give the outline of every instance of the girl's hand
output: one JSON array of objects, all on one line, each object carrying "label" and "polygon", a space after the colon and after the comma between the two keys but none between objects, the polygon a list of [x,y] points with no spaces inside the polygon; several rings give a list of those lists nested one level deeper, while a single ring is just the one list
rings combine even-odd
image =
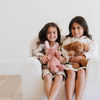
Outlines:
[{"label": "girl's hand", "polygon": [[77,57],[73,57],[69,59],[70,62],[75,63],[75,62],[79,64],[80,64],[81,59],[85,56],[75,56]]},{"label": "girl's hand", "polygon": [[45,56],[42,56],[42,60],[45,65],[49,60],[49,59],[47,55],[43,55]]},{"label": "girl's hand", "polygon": [[61,62],[59,63],[64,63],[65,62],[65,58],[61,56],[58,58],[57,59]]}]

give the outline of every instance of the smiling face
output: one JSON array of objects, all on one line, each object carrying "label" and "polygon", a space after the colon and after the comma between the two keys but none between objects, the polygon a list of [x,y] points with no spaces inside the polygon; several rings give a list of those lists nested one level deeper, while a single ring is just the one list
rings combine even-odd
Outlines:
[{"label": "smiling face", "polygon": [[83,36],[84,30],[84,28],[79,24],[75,22],[74,22],[71,28],[71,32],[74,37],[78,38],[82,36]]},{"label": "smiling face", "polygon": [[52,27],[52,26],[48,28],[47,34],[47,38],[50,43],[55,43],[58,37],[57,28],[56,27]]}]

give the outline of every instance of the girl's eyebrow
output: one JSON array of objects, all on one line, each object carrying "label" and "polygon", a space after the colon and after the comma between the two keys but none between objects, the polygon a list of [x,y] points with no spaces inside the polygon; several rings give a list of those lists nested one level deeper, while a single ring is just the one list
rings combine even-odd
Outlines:
[{"label": "girl's eyebrow", "polygon": [[72,27],[70,28],[74,28],[76,27]]}]

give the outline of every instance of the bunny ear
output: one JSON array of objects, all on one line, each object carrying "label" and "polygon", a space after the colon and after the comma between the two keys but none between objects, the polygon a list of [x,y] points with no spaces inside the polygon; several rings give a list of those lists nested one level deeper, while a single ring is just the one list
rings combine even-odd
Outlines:
[{"label": "bunny ear", "polygon": [[48,41],[45,41],[45,44],[46,48],[50,48],[49,43]]},{"label": "bunny ear", "polygon": [[53,45],[52,49],[53,48],[56,48],[57,49],[59,45],[57,42]]}]

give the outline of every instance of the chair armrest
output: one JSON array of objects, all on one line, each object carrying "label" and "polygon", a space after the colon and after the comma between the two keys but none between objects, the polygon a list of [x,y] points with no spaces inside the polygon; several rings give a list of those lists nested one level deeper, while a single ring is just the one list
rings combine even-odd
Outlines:
[{"label": "chair armrest", "polygon": [[91,58],[88,63],[87,65],[86,74],[86,85],[83,96],[85,98],[81,100],[84,100],[86,99],[87,100],[86,98],[91,98],[91,100],[95,100],[95,98],[100,98],[100,59],[95,57],[96,58]]},{"label": "chair armrest", "polygon": [[98,81],[98,78],[100,82],[100,77],[98,77],[100,74],[100,59],[96,57],[93,58],[91,58],[88,63],[87,65],[86,74],[90,80],[87,81],[91,81],[95,80],[95,82]]},{"label": "chair armrest", "polygon": [[23,100],[30,100],[34,99],[35,100],[40,100],[36,98],[40,98],[37,96],[40,95],[41,92],[38,91],[41,91],[41,84],[42,80],[41,82],[42,78],[42,77],[41,73],[42,75],[41,65],[40,61],[36,58],[35,57],[31,57],[29,58],[22,63],[21,68],[21,77],[22,89],[22,93],[23,95],[22,96]]},{"label": "chair armrest", "polygon": [[21,70],[21,74],[25,80],[26,78],[27,80],[26,75],[27,73],[28,76],[27,77],[30,77],[32,74],[33,78],[37,78],[41,76],[42,72],[41,71],[41,64],[39,60],[37,58],[33,57],[30,57],[22,63]]}]

